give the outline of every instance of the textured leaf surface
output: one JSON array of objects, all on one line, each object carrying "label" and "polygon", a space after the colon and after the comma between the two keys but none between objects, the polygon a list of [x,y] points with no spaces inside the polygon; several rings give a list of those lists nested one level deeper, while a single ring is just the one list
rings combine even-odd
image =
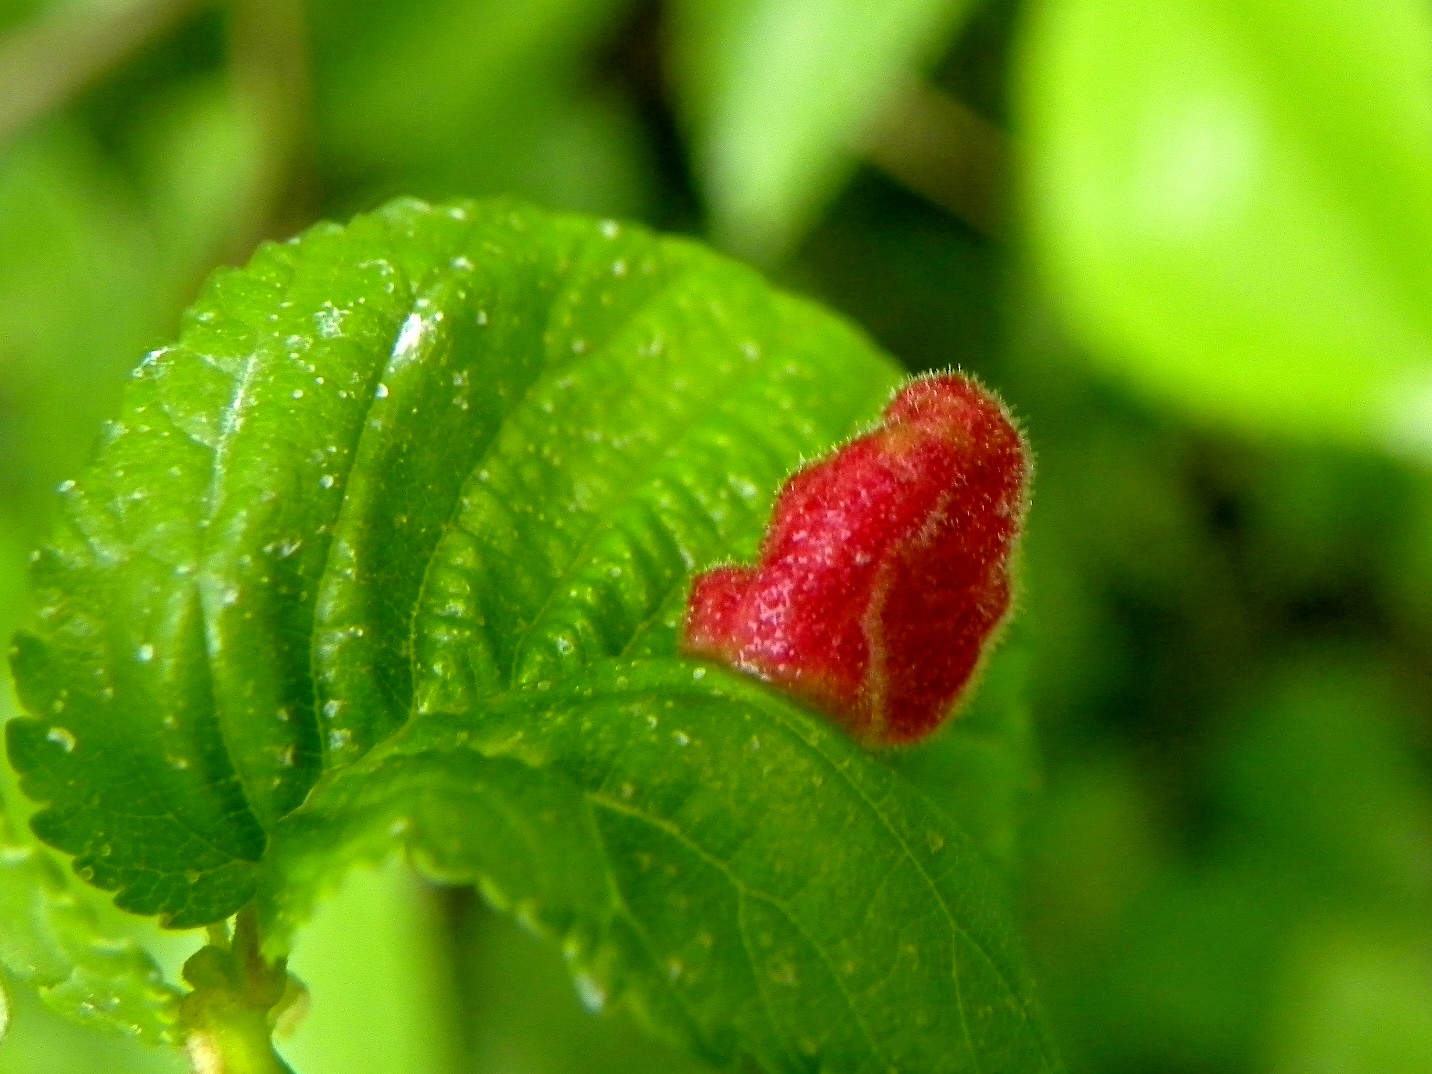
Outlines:
[{"label": "textured leaf surface", "polygon": [[279,826],[262,903],[276,945],[304,916],[311,901],[351,859],[382,856],[399,836],[426,872],[446,880],[481,883],[489,898],[543,931],[560,936],[589,1004],[628,1000],[659,1029],[717,1063],[748,1052],[772,1070],[884,1071],[1058,1070],[1030,1004],[1031,990],[992,884],[973,847],[950,821],[842,734],[759,685],[710,665],[663,659],[596,664],[576,682],[490,694],[466,713],[425,712],[390,742],[321,786],[305,806]]},{"label": "textured leaf surface", "polygon": [[33,827],[124,907],[191,926],[227,915],[249,898],[270,825],[298,804],[320,773],[354,759],[406,720],[414,699],[439,695],[452,704],[494,683],[532,681],[573,670],[594,656],[672,647],[668,612],[680,605],[687,570],[753,542],[770,489],[804,454],[817,452],[877,409],[895,377],[887,361],[836,320],[770,290],[754,275],[690,244],[586,220],[549,218],[507,205],[436,210],[406,202],[342,228],[320,226],[297,243],[265,248],[245,271],[218,274],[187,318],[179,344],[147,356],[85,482],[65,485],[68,507],[54,544],[36,558],[41,629],[16,640],[13,667],[29,718],[9,725],[10,754],[30,795],[45,804]]},{"label": "textured leaf surface", "polygon": [[1018,864],[1023,822],[1043,775],[1026,688],[1032,652],[1027,618],[1016,619],[983,671],[975,695],[927,745],[890,754],[892,767],[922,790],[940,809],[949,815],[1001,873],[1012,871]]},{"label": "textured leaf surface", "polygon": [[1160,0],[1131,8],[1106,0],[1050,0],[1035,7],[1023,79],[1033,214],[1045,261],[1068,313],[1100,361],[1133,384],[1204,417],[1284,434],[1327,437],[1425,456],[1432,448],[1432,365],[1427,358],[1432,325],[1425,299],[1432,277],[1432,106],[1424,75],[1432,59],[1432,22],[1424,5],[1404,0],[1364,8],[1325,0],[1263,0],[1233,5]]},{"label": "textured leaf surface", "polygon": [[1000,903],[967,839],[883,763],[761,686],[673,656],[692,572],[754,554],[776,488],[792,469],[875,418],[899,377],[892,363],[843,323],[697,246],[606,222],[550,217],[508,204],[403,204],[263,250],[246,270],[218,274],[187,318],[179,342],[146,358],[90,472],[66,488],[67,510],[54,544],[36,557],[39,625],[17,641],[13,664],[28,715],[9,725],[10,757],[41,808],[32,826],[123,906],[186,927],[221,919],[259,895],[275,954],[331,876],[404,840],[432,874],[480,883],[494,900],[562,938],[593,1001],[622,992],[662,1032],[715,1059],[748,1052],[773,1069],[880,1070],[1053,1069]]}]

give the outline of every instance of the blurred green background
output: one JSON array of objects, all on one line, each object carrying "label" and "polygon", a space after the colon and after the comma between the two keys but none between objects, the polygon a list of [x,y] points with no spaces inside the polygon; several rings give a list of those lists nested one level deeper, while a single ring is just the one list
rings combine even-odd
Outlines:
[{"label": "blurred green background", "polygon": [[[139,355],[167,340],[207,271],[322,217],[343,217],[393,196],[515,195],[549,206],[618,215],[706,238],[855,319],[913,370],[962,365],[999,389],[1025,421],[1039,459],[1021,602],[1043,776],[1023,823],[1014,897],[1070,1067],[1101,1074],[1412,1074],[1432,1069],[1432,11],[1412,0],[1363,5],[1326,0],[506,0],[0,0],[0,635],[25,614],[23,559],[47,529],[53,485],[76,473]],[[303,1073],[694,1071],[620,1019],[587,1016],[559,956],[461,893],[432,891],[393,871],[356,876],[305,936],[294,960],[316,1003],[285,1051]],[[178,1070],[179,1059],[68,1026],[13,987],[10,1032],[0,1048],[2,1074]]]}]

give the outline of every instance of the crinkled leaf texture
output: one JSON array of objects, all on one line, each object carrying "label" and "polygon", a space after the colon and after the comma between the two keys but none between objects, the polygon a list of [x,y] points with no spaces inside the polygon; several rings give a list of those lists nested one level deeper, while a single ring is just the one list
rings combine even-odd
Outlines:
[{"label": "crinkled leaf texture", "polygon": [[618,225],[497,204],[397,203],[343,227],[323,226],[215,278],[187,317],[179,343],[146,358],[92,469],[72,487],[58,536],[34,565],[42,612],[12,658],[28,716],[9,725],[10,754],[28,794],[43,804],[32,826],[122,906],[181,927],[215,921],[257,898],[270,951],[278,954],[322,887],[355,861],[403,844],[428,874],[473,883],[564,944],[593,1003],[621,995],[661,1033],[719,1061],[745,1052],[774,1070],[1054,1070],[998,895],[964,836],[886,766],[769,689],[674,655],[691,572],[754,551],[776,487],[792,469],[875,417],[899,376],[892,363],[844,323],[693,244]]}]

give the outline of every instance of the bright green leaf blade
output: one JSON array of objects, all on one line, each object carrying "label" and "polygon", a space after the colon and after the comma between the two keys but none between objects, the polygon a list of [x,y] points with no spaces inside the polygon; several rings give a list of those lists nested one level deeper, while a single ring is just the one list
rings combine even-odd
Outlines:
[{"label": "bright green leaf blade", "polygon": [[565,683],[486,695],[468,713],[428,712],[359,764],[322,783],[306,805],[278,827],[260,902],[276,951],[306,916],[313,900],[355,860],[381,858],[400,837],[423,869],[441,879],[480,883],[491,900],[561,941],[589,1003],[628,1002],[659,1031],[719,1063],[745,1052],[772,1070],[1054,1071],[1058,1068],[1034,1008],[1031,985],[977,851],[944,816],[847,737],[755,683],[705,665],[669,660],[597,663]]},{"label": "bright green leaf blade", "polygon": [[408,719],[414,697],[456,705],[476,690],[570,673],[594,657],[672,650],[686,579],[693,568],[754,549],[772,493],[786,473],[875,415],[897,378],[892,363],[837,319],[771,290],[753,273],[690,244],[633,229],[495,204],[432,208],[402,202],[343,228],[320,226],[293,244],[265,247],[245,271],[218,273],[187,320],[179,343],[147,357],[84,483],[67,483],[67,510],[53,546],[36,559],[40,626],[15,644],[15,677],[30,717],[9,725],[10,756],[30,796],[45,804],[33,827],[124,907],[186,927],[226,916],[248,900],[270,826],[300,801],[322,771],[353,760]]},{"label": "bright green leaf blade", "polygon": [[739,247],[769,256],[780,253],[797,238],[848,170],[862,134],[902,82],[935,57],[974,6],[969,0],[885,0],[876,4],[845,0],[683,0],[676,13],[677,47],[685,96],[696,130],[700,166],[719,228]]},{"label": "bright green leaf blade", "polygon": [[0,963],[13,979],[36,987],[46,1004],[58,1013],[87,1025],[135,1037],[149,1044],[177,1043],[178,991],[166,984],[155,961],[132,939],[105,935],[89,908],[68,888],[75,883],[39,847],[16,838],[6,818],[0,812]]},{"label": "bright green leaf blade", "polygon": [[1033,221],[1056,295],[1100,362],[1141,387],[1200,416],[1260,431],[1333,438],[1424,455],[1432,448],[1429,286],[1432,282],[1432,98],[1426,93],[1426,72],[1432,65],[1432,21],[1423,5],[1406,0],[1366,8],[1315,0],[1207,4],[1163,0],[1131,7],[1102,0],[1044,0],[1032,19],[1022,76]]},{"label": "bright green leaf blade", "polygon": [[1054,1069],[995,887],[958,829],[875,758],[758,684],[673,658],[691,572],[754,551],[777,486],[792,469],[875,417],[898,377],[895,365],[840,321],[697,246],[610,223],[545,215],[507,204],[404,204],[261,251],[248,269],[215,277],[176,344],[146,358],[94,467],[66,492],[68,509],[52,548],[38,555],[39,625],[16,644],[15,672],[29,715],[9,725],[10,756],[41,808],[33,827],[123,905],[192,926],[226,915],[260,892],[278,946],[330,875],[406,836],[430,873],[482,885],[494,900],[563,937],[591,999],[623,993],[662,1033],[714,1058],[748,1052],[773,1069],[805,1069],[819,1055],[830,1070]]},{"label": "bright green leaf blade", "polygon": [[978,689],[967,706],[928,742],[892,754],[891,766],[914,783],[966,833],[987,859],[1002,872],[1012,871],[1018,862],[1023,821],[1041,775],[1032,711],[1025,691],[1032,647],[1022,618],[1013,625],[981,674]]}]

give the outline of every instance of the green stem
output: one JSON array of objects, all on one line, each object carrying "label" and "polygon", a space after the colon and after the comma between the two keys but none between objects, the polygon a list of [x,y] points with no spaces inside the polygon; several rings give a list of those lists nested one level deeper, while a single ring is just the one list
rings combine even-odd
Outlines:
[{"label": "green stem", "polygon": [[915,81],[905,86],[869,133],[865,149],[869,162],[903,185],[955,216],[983,235],[996,235],[1004,228],[1004,198],[1009,168],[1003,134],[963,103],[932,86]]},{"label": "green stem", "polygon": [[294,1074],[272,1045],[272,1012],[285,996],[288,977],[283,959],[271,964],[263,960],[255,915],[247,908],[237,917],[232,941],[227,939],[227,930],[210,930],[212,942],[189,959],[184,968],[184,977],[195,989],[182,1000],[181,1016],[185,1029],[185,1047],[195,1074]]},{"label": "green stem", "polygon": [[273,1048],[266,1016],[260,1012],[248,1012],[248,1015],[232,1015],[209,1030],[191,1030],[186,1039],[186,1049],[195,1074],[295,1074]]}]

